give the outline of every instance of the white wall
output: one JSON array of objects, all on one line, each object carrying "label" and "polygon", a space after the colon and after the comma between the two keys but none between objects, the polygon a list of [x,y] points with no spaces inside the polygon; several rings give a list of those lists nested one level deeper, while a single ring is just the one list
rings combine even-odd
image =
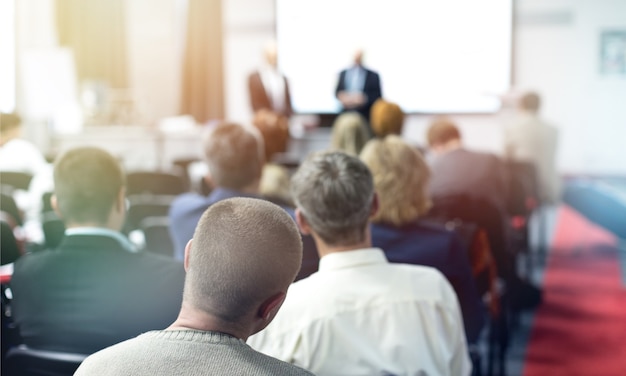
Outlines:
[{"label": "white wall", "polygon": [[[622,146],[626,137],[626,78],[606,78],[599,75],[600,32],[605,29],[626,29],[626,0],[518,0],[514,63],[515,87],[520,90],[533,89],[542,94],[544,101],[543,116],[561,129],[561,142],[558,152],[558,165],[562,173],[626,174],[626,149]],[[260,60],[260,51],[265,41],[274,37],[274,0],[226,0],[224,5],[226,113],[229,118],[246,122],[251,116],[244,79]],[[507,118],[507,113],[491,116],[456,116],[467,146],[499,153],[502,149],[502,127]],[[405,138],[417,143],[424,143],[429,116],[409,116],[405,128]]]}]

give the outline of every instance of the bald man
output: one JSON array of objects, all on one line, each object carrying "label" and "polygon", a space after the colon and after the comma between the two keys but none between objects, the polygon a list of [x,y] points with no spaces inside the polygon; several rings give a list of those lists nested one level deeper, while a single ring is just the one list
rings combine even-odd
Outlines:
[{"label": "bald man", "polygon": [[165,330],[147,332],[135,338],[107,348],[87,358],[74,375],[190,375],[228,374],[249,375],[312,375],[305,370],[257,352],[244,343],[249,336],[262,330],[271,322],[285,299],[288,287],[293,281],[300,266],[302,255],[302,242],[295,222],[283,209],[266,201],[250,198],[232,198],[213,204],[202,216],[192,239],[186,247],[184,263],[186,275],[182,306],[178,319]]}]

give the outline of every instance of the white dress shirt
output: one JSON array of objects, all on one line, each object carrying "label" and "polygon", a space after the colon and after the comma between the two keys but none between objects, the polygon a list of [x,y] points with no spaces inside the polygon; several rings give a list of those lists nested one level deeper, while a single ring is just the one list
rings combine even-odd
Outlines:
[{"label": "white dress shirt", "polygon": [[372,248],[328,254],[321,259],[318,272],[293,284],[289,289],[286,300],[272,323],[263,331],[249,338],[248,344],[266,354],[300,366],[318,375],[470,375],[471,368],[460,310],[455,293],[443,275],[433,268],[401,264],[389,264],[381,249]]},{"label": "white dress shirt", "polygon": [[275,68],[268,66],[264,66],[259,69],[260,77],[266,92],[272,104],[272,108],[275,112],[282,113],[286,110],[285,105],[285,97],[286,93],[284,76]]}]

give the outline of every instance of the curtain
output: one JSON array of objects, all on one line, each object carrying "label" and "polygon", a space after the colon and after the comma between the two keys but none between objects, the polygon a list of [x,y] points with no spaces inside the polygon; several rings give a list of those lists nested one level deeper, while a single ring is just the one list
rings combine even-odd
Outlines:
[{"label": "curtain", "polygon": [[79,81],[90,80],[99,80],[105,82],[110,88],[124,88],[128,87],[125,6],[124,0],[56,0],[56,12],[57,30],[60,44],[73,50]]},{"label": "curtain", "polygon": [[222,17],[221,0],[189,0],[186,42],[183,66],[183,72],[181,113],[191,115],[200,123],[204,123],[210,120],[222,119],[224,114],[223,83],[223,50]]}]

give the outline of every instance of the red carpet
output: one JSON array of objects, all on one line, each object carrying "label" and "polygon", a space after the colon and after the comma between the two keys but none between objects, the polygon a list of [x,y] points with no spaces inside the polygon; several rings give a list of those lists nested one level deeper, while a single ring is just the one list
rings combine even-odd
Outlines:
[{"label": "red carpet", "polygon": [[626,291],[621,284],[619,263],[615,237],[588,222],[576,212],[566,206],[559,210],[553,246],[545,272],[544,287],[544,302],[536,313],[527,351],[524,372],[525,376],[561,375],[576,376],[626,376]]}]

